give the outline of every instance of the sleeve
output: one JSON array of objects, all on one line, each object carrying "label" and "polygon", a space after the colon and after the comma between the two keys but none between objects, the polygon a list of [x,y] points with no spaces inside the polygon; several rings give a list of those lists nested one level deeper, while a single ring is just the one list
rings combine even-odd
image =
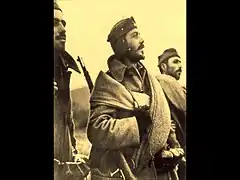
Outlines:
[{"label": "sleeve", "polygon": [[168,141],[167,141],[169,146],[171,147],[169,148],[180,148],[180,144],[177,139],[176,132],[175,134],[176,125],[174,120],[171,120],[171,127],[168,139]]},{"label": "sleeve", "polygon": [[75,130],[75,125],[73,117],[72,113],[73,114],[72,110],[71,112],[70,119],[69,128],[71,140],[72,145],[74,149],[76,149],[76,145]]},{"label": "sleeve", "polygon": [[[101,106],[91,107],[91,109],[88,127],[87,134],[89,140],[96,148],[100,148],[116,150],[122,148],[139,146],[140,142],[139,130],[137,120],[135,116],[127,115],[124,116],[124,112],[118,111],[117,109],[107,106],[99,105]],[[120,117],[118,113],[122,115]]]},{"label": "sleeve", "polygon": [[75,130],[75,124],[73,116],[73,112],[72,107],[73,105],[72,104],[73,102],[71,96],[70,97],[68,103],[69,107],[68,111],[69,113],[67,119],[68,117],[68,124],[70,135],[71,142],[72,146],[76,151],[77,149],[76,150],[76,145]]}]

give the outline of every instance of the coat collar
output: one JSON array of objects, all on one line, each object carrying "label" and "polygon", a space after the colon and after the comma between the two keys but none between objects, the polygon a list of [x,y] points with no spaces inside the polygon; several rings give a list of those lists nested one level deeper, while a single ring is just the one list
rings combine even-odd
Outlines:
[{"label": "coat collar", "polygon": [[185,91],[186,91],[186,87],[181,85],[178,80],[176,80],[173,76],[165,74],[163,74],[159,75],[166,79],[168,79],[172,82],[179,84],[179,86],[181,86],[184,90]]},{"label": "coat collar", "polygon": [[64,66],[68,68],[70,68],[74,70],[79,73],[81,73],[77,65],[77,64],[73,58],[68,52],[65,51],[59,54],[60,58],[64,59],[63,60]]},{"label": "coat collar", "polygon": [[108,63],[108,66],[109,70],[113,76],[117,81],[122,82],[127,68],[127,66],[120,61],[116,59],[117,58],[113,55],[111,56],[110,56],[107,63]]},{"label": "coat collar", "polygon": [[131,73],[132,69],[135,69],[137,72],[137,69],[140,69],[145,67],[139,62],[135,64],[130,63],[129,60],[125,60],[127,61],[123,63],[119,60],[115,58],[117,57],[114,55],[113,55],[109,57],[108,62],[108,66],[109,70],[113,76],[117,81],[122,82],[124,78],[125,73],[129,70]]}]

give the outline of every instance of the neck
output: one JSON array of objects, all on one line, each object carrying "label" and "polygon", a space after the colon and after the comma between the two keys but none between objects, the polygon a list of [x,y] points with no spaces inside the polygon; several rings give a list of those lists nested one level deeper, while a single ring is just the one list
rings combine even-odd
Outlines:
[{"label": "neck", "polygon": [[122,63],[128,67],[132,65],[137,63],[138,62],[134,62],[127,58],[123,58],[125,59],[121,60]]},{"label": "neck", "polygon": [[58,55],[63,53],[65,51],[63,50],[54,49],[54,55],[58,56]]},{"label": "neck", "polygon": [[58,65],[62,66],[66,66],[66,64],[65,59],[63,59],[61,54],[64,52],[62,51],[55,50],[54,53],[55,64]]},{"label": "neck", "polygon": [[170,75],[165,72],[161,73],[164,75],[166,75],[177,81],[178,80],[174,77]]}]

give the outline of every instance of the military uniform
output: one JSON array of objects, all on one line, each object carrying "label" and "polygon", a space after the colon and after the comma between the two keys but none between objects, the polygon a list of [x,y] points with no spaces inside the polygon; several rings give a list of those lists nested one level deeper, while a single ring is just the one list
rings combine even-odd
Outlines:
[{"label": "military uniform", "polygon": [[[152,121],[150,117],[143,112],[135,112],[125,111],[119,108],[115,108],[111,106],[103,105],[99,105],[95,106],[95,102],[91,101],[91,113],[88,128],[88,137],[92,145],[91,153],[90,154],[92,178],[93,180],[114,179],[122,179],[121,176],[125,176],[123,172],[125,167],[130,169],[138,179],[155,179],[164,180],[177,179],[176,174],[176,170],[173,168],[166,170],[163,169],[157,176],[154,160],[154,154],[150,159],[144,160],[144,155],[149,153],[146,146],[150,132],[149,132]],[[117,60],[115,56],[111,56],[108,61],[109,67],[109,71],[105,74],[125,86],[130,91],[144,93],[151,96],[151,90],[147,71],[141,63],[137,63],[128,67],[118,60]],[[121,165],[122,171],[115,172],[119,167],[119,158],[116,154],[119,149],[122,152],[125,160],[125,165]],[[99,76],[96,81],[96,84],[92,94],[94,96],[97,85],[102,83]],[[157,134],[161,135],[164,131],[158,131]],[[163,149],[167,149],[167,142],[166,142]],[[112,86],[114,92],[115,91],[120,92]],[[161,160],[157,159],[159,165]],[[160,139],[156,138],[156,142]]]},{"label": "military uniform", "polygon": [[[68,178],[67,176],[72,176],[72,175],[80,177],[86,176],[84,173],[89,173],[89,167],[82,163],[73,163],[74,159],[73,152],[77,153],[76,146],[76,140],[74,136],[74,121],[73,121],[71,104],[70,89],[69,87],[70,83],[71,71],[69,71],[69,67],[79,73],[81,73],[77,65],[72,57],[66,52],[60,53],[55,53],[55,61],[54,84],[54,180],[64,180]],[[76,171],[77,167],[83,170],[83,174],[77,170]]]},{"label": "military uniform", "polygon": [[[184,88],[178,83],[176,79],[171,76],[162,74],[162,75],[157,76],[157,78],[160,83],[167,98],[171,112],[171,116],[173,120],[176,125],[176,135],[181,147],[186,153],[186,89]],[[185,180],[186,175],[185,168],[186,165],[185,162],[181,162],[179,166],[179,170],[178,171],[180,180]]]},{"label": "military uniform", "polygon": [[[170,75],[168,71],[164,70],[167,72],[161,72],[165,74],[158,75],[157,77],[156,77],[160,83],[166,96],[171,112],[171,116],[173,120],[176,125],[176,135],[181,147],[183,148],[186,153],[186,99],[186,87],[181,86],[174,75]],[[175,57],[180,58],[180,57],[177,51],[173,48],[170,48],[166,50],[158,57],[158,67],[160,68],[162,63],[166,63],[169,59],[170,58]],[[186,163],[184,160],[179,166],[179,172],[178,170],[180,180],[185,180],[185,173],[186,175],[185,168]],[[180,70],[181,66],[175,66],[175,68],[179,68],[175,70]]]},{"label": "military uniform", "polygon": [[[101,70],[95,82],[95,85],[90,97],[91,111],[89,119],[88,132],[88,137],[92,145],[90,156],[92,180],[120,179],[126,179],[130,180],[141,179],[146,179],[173,180],[177,178],[174,167],[163,168],[159,167],[162,171],[157,174],[155,164],[162,164],[162,152],[167,152],[169,136],[172,142],[177,142],[172,135],[171,126],[170,110],[164,93],[159,83],[154,76],[151,75],[140,61],[144,58],[143,53],[136,52],[144,47],[143,40],[140,36],[131,37],[127,36],[129,32],[137,28],[134,18],[130,17],[122,20],[115,24],[108,36],[108,41],[111,45],[115,55],[110,56],[107,63],[109,70],[105,73]],[[158,152],[159,156],[155,156]]]}]

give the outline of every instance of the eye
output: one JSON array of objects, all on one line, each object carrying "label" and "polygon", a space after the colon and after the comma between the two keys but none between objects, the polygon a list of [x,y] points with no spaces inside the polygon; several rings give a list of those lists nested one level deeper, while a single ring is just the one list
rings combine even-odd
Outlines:
[{"label": "eye", "polygon": [[177,59],[176,59],[172,62],[175,64],[181,63],[181,61]]},{"label": "eye", "polygon": [[66,21],[63,20],[61,21],[64,27],[66,26]]},{"label": "eye", "polygon": [[135,32],[134,32],[132,36],[132,37],[137,38],[139,35],[139,33]]},{"label": "eye", "polygon": [[64,20],[60,21],[60,20],[56,19],[54,19],[54,26],[59,26],[60,24],[61,21],[61,23],[64,27],[66,26],[66,22]]},{"label": "eye", "polygon": [[59,24],[59,20],[55,19],[54,20],[54,26],[58,26]]}]

